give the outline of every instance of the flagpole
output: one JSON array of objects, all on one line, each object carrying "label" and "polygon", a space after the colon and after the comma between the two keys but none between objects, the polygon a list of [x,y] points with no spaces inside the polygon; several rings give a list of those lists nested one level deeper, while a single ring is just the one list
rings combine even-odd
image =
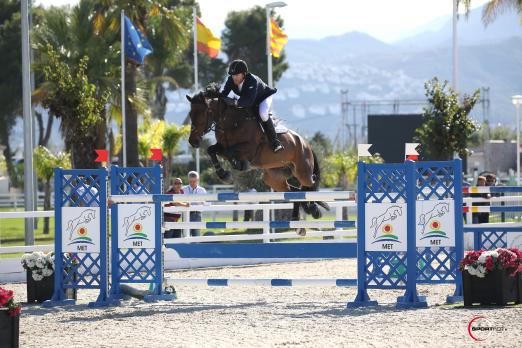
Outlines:
[{"label": "flagpole", "polygon": [[121,104],[122,126],[122,143],[123,167],[127,167],[126,129],[126,114],[125,83],[125,32],[124,10],[121,10]]},{"label": "flagpole", "polygon": [[[29,18],[29,0],[23,0],[20,2],[21,10],[21,38],[22,54],[21,58],[22,64],[22,107],[24,131],[24,206],[26,211],[30,211],[34,209],[34,194],[33,159],[34,144],[33,141],[33,121],[31,97],[31,62],[30,41]],[[25,245],[34,245],[34,223],[33,218],[25,218]]]},{"label": "flagpole", "polygon": [[452,50],[453,72],[452,87],[456,93],[458,90],[458,70],[459,66],[458,57],[458,32],[457,34],[458,26],[458,0],[453,0],[453,6],[452,29]]},{"label": "flagpole", "polygon": [[268,79],[268,86],[273,87],[272,66],[272,59],[270,43],[271,43],[270,38],[270,11],[271,7],[267,5],[266,8],[266,44],[267,64],[268,70],[267,72],[268,76],[267,81]]},{"label": "flagpole", "polygon": [[[198,66],[197,43],[197,19],[196,6],[194,6],[193,9],[193,29],[194,51],[194,91],[197,92],[199,87],[198,84]],[[196,150],[196,170],[199,174],[200,170],[200,150],[198,147]]]}]

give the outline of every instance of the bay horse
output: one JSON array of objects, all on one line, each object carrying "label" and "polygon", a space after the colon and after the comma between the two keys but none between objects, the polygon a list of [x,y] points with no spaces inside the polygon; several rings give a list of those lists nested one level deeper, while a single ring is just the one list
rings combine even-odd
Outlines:
[{"label": "bay horse", "polygon": [[[217,156],[229,161],[235,170],[247,170],[250,166],[263,169],[263,182],[277,192],[302,191],[318,191],[320,179],[320,170],[316,155],[307,141],[297,133],[291,130],[279,135],[279,139],[284,146],[284,150],[274,153],[259,123],[258,111],[234,106],[226,101],[227,97],[221,97],[218,84],[210,84],[206,89],[192,96],[186,96],[191,105],[190,111],[191,127],[189,142],[192,147],[197,148],[201,145],[203,136],[214,129],[216,144],[209,146],[207,152],[219,178],[223,181],[230,183],[231,174],[222,167]],[[293,218],[299,220],[299,207],[316,219],[322,216],[319,206],[329,211],[328,205],[323,202],[294,202]],[[288,179],[293,176],[299,181],[300,187],[296,187],[289,184]]]}]

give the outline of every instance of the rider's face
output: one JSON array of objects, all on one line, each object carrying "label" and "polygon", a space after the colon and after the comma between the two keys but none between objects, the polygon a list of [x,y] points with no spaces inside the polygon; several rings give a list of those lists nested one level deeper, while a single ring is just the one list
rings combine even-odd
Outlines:
[{"label": "rider's face", "polygon": [[238,74],[232,75],[232,77],[234,84],[238,86],[242,83],[245,78],[245,74],[243,73]]}]

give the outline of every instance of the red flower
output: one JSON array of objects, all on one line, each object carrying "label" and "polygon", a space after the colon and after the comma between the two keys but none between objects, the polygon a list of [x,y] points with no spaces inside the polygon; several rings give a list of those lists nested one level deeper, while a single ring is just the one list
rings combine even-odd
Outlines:
[{"label": "red flower", "polygon": [[492,256],[490,256],[486,258],[485,267],[486,267],[488,271],[492,271],[495,267],[495,265],[494,260]]}]

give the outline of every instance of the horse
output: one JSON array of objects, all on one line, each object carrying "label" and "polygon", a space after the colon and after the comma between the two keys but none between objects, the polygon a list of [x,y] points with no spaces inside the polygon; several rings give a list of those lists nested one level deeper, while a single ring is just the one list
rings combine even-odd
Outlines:
[{"label": "horse", "polygon": [[[231,179],[231,173],[223,169],[218,159],[218,155],[229,162],[234,170],[247,170],[251,167],[263,169],[263,182],[277,192],[302,191],[318,191],[321,175],[317,157],[308,142],[299,134],[291,130],[279,135],[279,139],[284,146],[284,150],[274,153],[262,130],[259,122],[257,110],[239,108],[226,101],[228,98],[220,95],[219,86],[211,83],[206,89],[192,96],[186,96],[191,105],[189,115],[191,122],[189,142],[192,147],[197,148],[201,145],[203,136],[213,130],[215,134],[216,144],[209,146],[207,152],[219,178],[223,181],[229,183]],[[329,211],[328,205],[323,202],[294,202],[293,219],[299,219],[299,205],[307,213],[317,219],[322,215],[319,206]],[[299,187],[291,185],[288,181],[293,176],[299,183]]]}]

